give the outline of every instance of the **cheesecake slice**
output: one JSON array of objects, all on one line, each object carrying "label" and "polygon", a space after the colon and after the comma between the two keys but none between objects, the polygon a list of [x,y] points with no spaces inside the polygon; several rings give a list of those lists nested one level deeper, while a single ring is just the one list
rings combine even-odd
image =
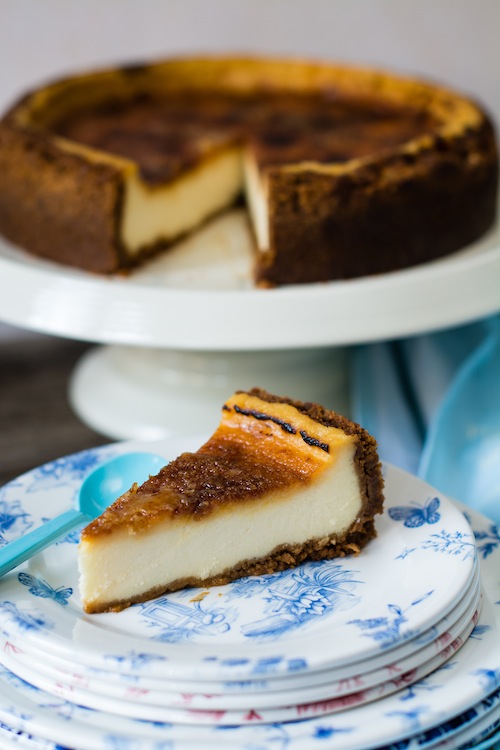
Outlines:
[{"label": "cheesecake slice", "polygon": [[351,278],[400,269],[454,252],[482,235],[495,222],[498,175],[495,133],[486,114],[472,100],[445,88],[375,70],[306,61],[248,58],[188,58],[138,66],[127,66],[64,79],[34,91],[12,107],[0,121],[0,232],[14,243],[39,256],[94,272],[113,273],[134,267],[242,199],[246,203],[255,241],[255,283],[263,287]]},{"label": "cheesecake slice", "polygon": [[258,388],[247,392],[236,392],[223,406],[220,424],[208,441],[194,453],[184,453],[143,484],[130,489],[82,531],[79,549],[80,591],[84,609],[89,613],[117,610],[184,587],[221,585],[244,576],[271,573],[298,565],[305,560],[319,560],[356,554],[376,535],[374,515],[383,511],[383,482],[374,439],[364,429],[341,416],[318,405],[273,396]]}]

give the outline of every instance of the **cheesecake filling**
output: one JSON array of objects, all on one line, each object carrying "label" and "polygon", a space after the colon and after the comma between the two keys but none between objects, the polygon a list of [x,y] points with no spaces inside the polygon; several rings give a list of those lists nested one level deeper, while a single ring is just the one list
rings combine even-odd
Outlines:
[{"label": "cheesecake filling", "polygon": [[255,236],[258,250],[262,252],[267,251],[270,246],[269,215],[268,210],[268,186],[265,171],[259,169],[257,161],[253,156],[250,149],[246,149],[243,162],[244,166],[244,191],[246,202]]},{"label": "cheesecake filling", "polygon": [[235,501],[223,506],[216,512],[194,519],[182,515],[172,518],[168,524],[157,524],[139,533],[130,527],[107,534],[82,540],[79,551],[81,596],[89,612],[99,608],[99,604],[134,600],[152,589],[165,590],[173,583],[196,581],[198,585],[236,567],[243,560],[254,560],[266,557],[282,546],[301,545],[309,541],[343,536],[357,519],[363,504],[357,472],[354,463],[354,442],[348,441],[337,447],[330,468],[323,471],[317,481],[270,493],[259,502]]},{"label": "cheesecake filling", "polygon": [[167,244],[200,225],[213,215],[234,203],[241,190],[243,179],[242,157],[240,148],[234,146],[215,153],[178,177],[170,183],[163,185],[150,185],[144,181],[136,170],[129,174],[126,184],[121,231],[121,238],[124,246],[130,257],[135,257],[145,248],[163,243]]}]

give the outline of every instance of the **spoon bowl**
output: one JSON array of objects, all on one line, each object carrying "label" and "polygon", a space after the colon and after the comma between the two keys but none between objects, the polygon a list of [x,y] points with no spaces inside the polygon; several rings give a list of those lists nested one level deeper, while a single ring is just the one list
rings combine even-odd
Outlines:
[{"label": "spoon bowl", "polygon": [[141,484],[150,476],[157,473],[167,462],[165,458],[155,454],[144,452],[136,452],[120,455],[102,464],[88,475],[82,484],[79,491],[77,506],[80,511],[91,518],[97,517],[113,502],[131,487],[134,483]]},{"label": "spoon bowl", "polygon": [[121,454],[102,464],[89,474],[82,484],[77,497],[76,508],[63,513],[0,549],[0,577],[80,526],[87,524],[102,513],[110,504],[130,488],[134,483],[141,484],[151,475],[157,473],[167,462],[165,458],[156,454],[145,452]]}]

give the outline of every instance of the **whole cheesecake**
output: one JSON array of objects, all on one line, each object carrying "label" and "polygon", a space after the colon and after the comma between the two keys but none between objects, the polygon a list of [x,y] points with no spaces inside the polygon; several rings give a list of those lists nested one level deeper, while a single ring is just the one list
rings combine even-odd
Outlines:
[{"label": "whole cheesecake", "polygon": [[244,198],[255,237],[255,281],[261,286],[306,283],[388,272],[441,257],[479,238],[492,224],[496,214],[497,154],[494,132],[486,114],[468,98],[444,88],[374,70],[290,60],[224,58],[194,58],[118,68],[60,80],[26,96],[8,111],[0,123],[0,234],[34,254],[90,271],[112,273],[135,266],[195,229],[211,217]]},{"label": "whole cheesecake", "polygon": [[244,576],[265,574],[293,567],[306,560],[319,560],[356,554],[376,535],[374,519],[383,507],[383,482],[375,441],[364,429],[341,416],[318,405],[277,397],[259,389],[234,394],[223,406],[220,424],[209,440],[194,453],[184,453],[143,484],[130,489],[82,531],[79,549],[80,589],[84,610],[93,613],[119,609],[188,586],[208,586],[226,583]]}]

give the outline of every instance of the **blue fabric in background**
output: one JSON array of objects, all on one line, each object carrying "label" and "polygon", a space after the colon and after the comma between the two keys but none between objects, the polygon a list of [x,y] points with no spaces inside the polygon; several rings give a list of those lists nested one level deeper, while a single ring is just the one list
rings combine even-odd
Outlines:
[{"label": "blue fabric in background", "polygon": [[353,418],[377,438],[381,458],[419,476],[442,492],[467,504],[500,523],[500,315],[452,329],[405,339],[355,347],[351,361],[351,398]]}]

